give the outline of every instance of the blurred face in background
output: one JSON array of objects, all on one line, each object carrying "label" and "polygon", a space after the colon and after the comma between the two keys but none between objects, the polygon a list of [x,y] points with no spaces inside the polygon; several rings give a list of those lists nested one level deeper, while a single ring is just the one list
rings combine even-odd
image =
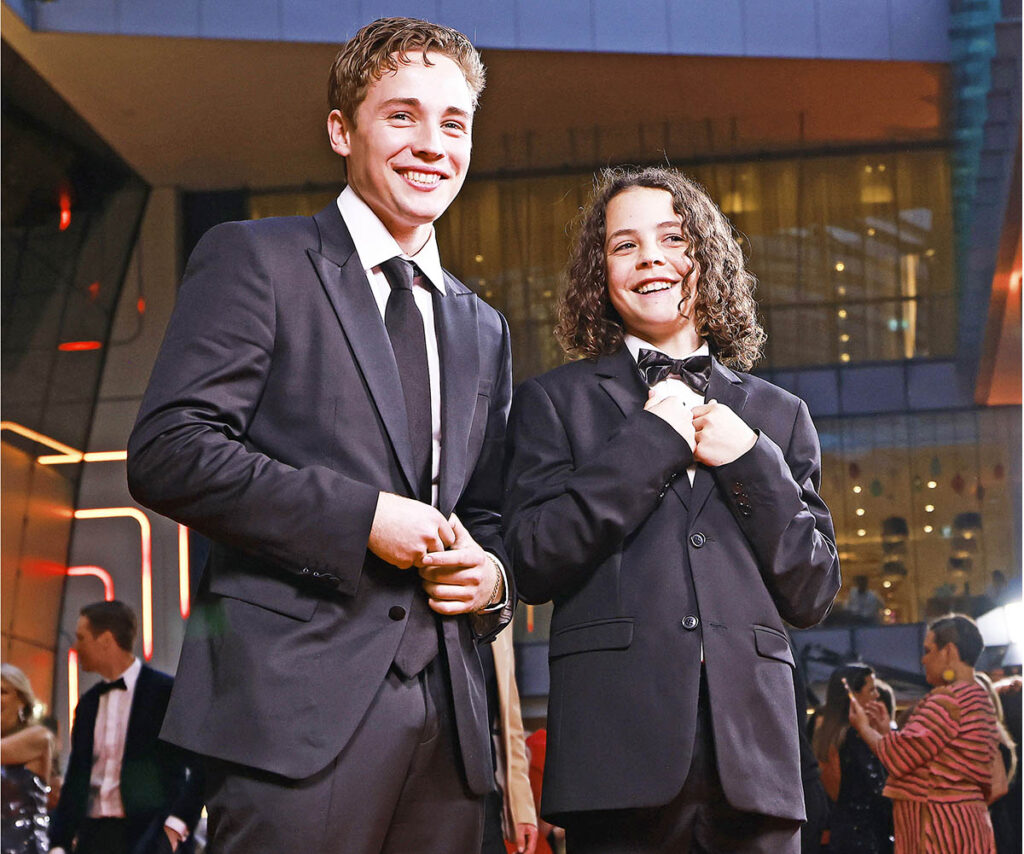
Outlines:
[{"label": "blurred face in background", "polygon": [[856,696],[859,703],[863,706],[879,699],[879,693],[875,684],[875,680],[874,675],[868,675],[860,690],[856,692]]},{"label": "blurred face in background", "polygon": [[21,699],[14,688],[6,680],[0,679],[0,730],[4,735],[16,729],[19,723],[19,713],[21,706]]}]

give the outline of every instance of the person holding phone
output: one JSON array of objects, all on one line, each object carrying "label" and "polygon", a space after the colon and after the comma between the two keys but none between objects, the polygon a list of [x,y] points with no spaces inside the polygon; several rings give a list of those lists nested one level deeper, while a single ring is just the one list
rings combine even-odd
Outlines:
[{"label": "person holding phone", "polygon": [[[901,730],[888,732],[883,709],[852,696],[848,720],[889,772],[884,794],[893,800],[896,854],[995,854],[995,841],[987,803],[1005,791],[1005,769],[997,748],[999,737],[996,714],[986,691],[975,679],[974,665],[983,649],[982,635],[972,618],[954,613],[930,623],[924,640],[922,660],[925,677],[934,689],[919,702]],[[1001,780],[1002,792],[995,791]]]}]

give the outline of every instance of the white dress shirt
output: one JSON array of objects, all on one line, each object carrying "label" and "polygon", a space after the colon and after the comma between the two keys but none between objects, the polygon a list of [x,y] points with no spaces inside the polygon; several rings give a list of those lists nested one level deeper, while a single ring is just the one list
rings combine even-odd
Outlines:
[{"label": "white dress shirt", "polygon": [[[705,403],[705,397],[692,389],[689,385],[674,375],[670,375],[652,387],[657,401],[670,397],[678,397],[689,408]],[[637,362],[640,349],[647,349],[659,352],[663,352],[658,348],[631,334],[625,334],[624,342],[633,358]],[[708,343],[703,342],[696,350],[684,357],[703,355],[710,355]],[[696,471],[696,464],[694,461],[687,469],[687,476],[692,487]]]},{"label": "white dress shirt", "polygon": [[141,660],[134,658],[132,663],[120,677],[125,680],[126,690],[112,690],[100,697],[94,731],[92,772],[90,782],[90,800],[88,814],[90,818],[123,818],[125,814],[120,791],[121,769],[130,712],[135,689],[141,668]]},{"label": "white dress shirt", "polygon": [[[374,212],[355,192],[350,186],[346,186],[337,198],[337,206],[351,236],[382,318],[384,318],[391,287],[381,268],[381,264],[397,256],[416,264],[429,284],[424,286],[421,279],[413,285],[414,300],[422,316],[425,335],[430,393],[432,440],[431,481],[431,504],[438,506],[442,432],[441,415],[441,383],[439,353],[434,317],[432,288],[443,296],[447,293],[436,240],[436,233],[433,228],[424,246],[413,256],[406,254]],[[502,609],[507,602],[508,594],[507,576],[501,560],[489,553],[501,574],[505,592],[502,601],[485,609],[489,611]]]}]

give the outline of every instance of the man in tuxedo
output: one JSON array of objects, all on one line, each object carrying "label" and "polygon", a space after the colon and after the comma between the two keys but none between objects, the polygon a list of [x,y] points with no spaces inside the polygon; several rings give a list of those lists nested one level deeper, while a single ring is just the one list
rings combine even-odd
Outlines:
[{"label": "man in tuxedo", "polygon": [[50,828],[51,852],[86,854],[144,854],[179,849],[198,818],[202,805],[200,783],[195,769],[189,767],[186,753],[158,739],[174,679],[141,663],[132,653],[137,631],[137,617],[127,605],[117,600],[94,603],[82,609],[75,634],[79,666],[86,672],[98,673],[104,679],[79,699],[71,734],[71,751],[58,805],[52,814]]},{"label": "man in tuxedo", "polygon": [[565,829],[569,852],[731,852],[796,853],[804,813],[791,650],[783,621],[806,627],[823,618],[841,584],[831,516],[818,495],[820,458],[817,436],[802,400],[746,373],[764,342],[752,295],[754,283],[727,222],[703,190],[672,169],[610,171],[584,213],[560,310],[559,335],[569,351],[585,357],[520,385],[510,414],[505,539],[525,602],[555,601],[550,636],[550,698],[542,814]]},{"label": "man in tuxedo", "polygon": [[345,161],[348,187],[318,215],[227,224],[211,229],[193,253],[129,446],[129,486],[137,500],[205,534],[213,542],[187,631],[163,737],[206,756],[210,843],[217,852],[466,852],[479,850],[483,795],[493,786],[486,702],[476,643],[488,640],[511,619],[514,596],[499,531],[504,432],[511,391],[509,335],[505,320],[441,267],[433,224],[460,190],[469,165],[473,116],[485,74],[477,52],[461,33],[421,21],[391,17],[366,26],[340,50],[329,75],[329,144]]}]

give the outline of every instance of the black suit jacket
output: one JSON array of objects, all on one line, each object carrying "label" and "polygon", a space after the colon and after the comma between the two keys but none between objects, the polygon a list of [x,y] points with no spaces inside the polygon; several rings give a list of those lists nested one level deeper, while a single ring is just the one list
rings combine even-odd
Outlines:
[{"label": "black suit jacket", "polygon": [[[174,681],[170,676],[143,665],[136,684],[129,717],[121,768],[120,791],[128,828],[129,851],[150,852],[163,836],[162,827],[168,815],[175,815],[193,829],[202,807],[202,782],[185,752],[158,739]],[[50,817],[50,845],[72,851],[72,842],[87,816],[94,751],[94,733],[100,698],[99,686],[95,686],[82,696],[77,707],[71,734],[71,751],[58,805]]]},{"label": "black suit jacket", "polygon": [[[225,224],[210,230],[194,251],[128,447],[129,488],[138,501],[207,535],[213,544],[184,643],[163,737],[197,752],[294,778],[304,778],[324,768],[342,750],[360,721],[392,663],[413,597],[423,595],[416,571],[400,571],[368,553],[367,544],[379,491],[415,495],[413,458],[398,370],[383,322],[347,228],[334,202],[316,215]],[[442,441],[439,509],[446,515],[454,510],[479,544],[505,560],[499,522],[504,435],[511,390],[509,335],[504,319],[451,276],[446,276],[447,293],[433,295],[442,384]],[[511,618],[511,606],[500,614],[442,619],[462,754],[470,786],[478,793],[489,790],[490,764],[483,681],[474,641],[491,636]]]},{"label": "black suit jacket", "polygon": [[610,357],[569,363],[519,387],[510,415],[505,537],[525,601],[555,601],[550,640],[550,692],[543,808],[546,817],[572,811],[657,806],[668,802],[683,786],[692,754],[703,648],[719,770],[728,800],[737,809],[795,819],[804,817],[791,655],[783,620],[801,627],[824,617],[841,583],[831,518],[819,495],[819,444],[804,403],[765,381],[714,364],[707,397],[728,405],[759,434],[755,447],[735,462],[716,468],[698,467],[692,491],[685,474],[693,455],[683,439],[662,418],[642,410],[648,393],[626,348]]}]

